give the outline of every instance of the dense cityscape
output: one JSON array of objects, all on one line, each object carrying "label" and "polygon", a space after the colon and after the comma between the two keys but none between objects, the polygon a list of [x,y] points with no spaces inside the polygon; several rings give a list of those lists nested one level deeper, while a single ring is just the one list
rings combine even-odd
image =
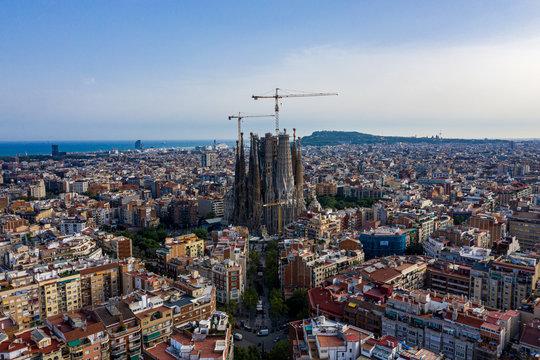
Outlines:
[{"label": "dense cityscape", "polygon": [[0,2],[0,360],[540,360],[540,38],[540,0],[286,1],[17,0]]},{"label": "dense cityscape", "polygon": [[1,354],[6,359],[88,360],[183,359],[445,359],[533,359],[540,351],[540,253],[540,143],[532,141],[509,142],[388,144],[317,146],[302,146],[302,140],[283,131],[278,136],[252,137],[233,148],[220,143],[189,149],[148,149],[138,140],[133,150],[67,154],[53,144],[51,155],[4,158],[0,163]]}]

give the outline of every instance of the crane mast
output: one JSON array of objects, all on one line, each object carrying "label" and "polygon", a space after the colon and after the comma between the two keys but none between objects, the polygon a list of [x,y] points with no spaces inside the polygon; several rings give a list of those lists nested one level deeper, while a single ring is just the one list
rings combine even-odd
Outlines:
[{"label": "crane mast", "polygon": [[239,112],[238,115],[233,115],[228,117],[229,120],[236,119],[238,120],[238,142],[242,141],[241,140],[241,133],[242,135],[241,127],[241,123],[243,118],[249,118],[268,117],[272,117],[276,116],[272,114],[270,115],[241,115],[243,114]]},{"label": "crane mast", "polygon": [[289,203],[282,201],[279,202],[263,204],[262,206],[264,207],[268,207],[277,206],[278,210],[278,235],[281,236],[281,231],[282,233],[281,226],[281,221],[282,205],[286,205]]},{"label": "crane mast", "polygon": [[267,99],[275,99],[275,126],[276,136],[279,132],[279,111],[280,109],[279,104],[279,100],[283,98],[296,97],[305,97],[328,96],[337,96],[339,93],[308,93],[286,94],[280,94],[280,88],[275,88],[275,95],[251,95],[254,100],[269,98]]}]

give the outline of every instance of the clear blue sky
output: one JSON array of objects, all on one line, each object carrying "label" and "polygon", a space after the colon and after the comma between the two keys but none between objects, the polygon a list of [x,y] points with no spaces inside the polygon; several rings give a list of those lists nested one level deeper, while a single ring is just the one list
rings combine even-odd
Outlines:
[{"label": "clear blue sky", "polygon": [[[236,129],[226,116],[241,111],[253,113],[272,113],[271,101],[252,101],[250,95],[268,92],[276,87],[309,91],[338,91],[339,97],[295,99],[284,99],[281,116],[283,128],[296,127],[301,135],[324,129],[352,130],[385,135],[432,135],[441,131],[448,137],[540,137],[540,2],[532,1],[207,1],[5,1],[0,3],[0,140],[159,139],[235,138]],[[271,118],[246,120],[245,131],[265,132],[273,129]]]}]

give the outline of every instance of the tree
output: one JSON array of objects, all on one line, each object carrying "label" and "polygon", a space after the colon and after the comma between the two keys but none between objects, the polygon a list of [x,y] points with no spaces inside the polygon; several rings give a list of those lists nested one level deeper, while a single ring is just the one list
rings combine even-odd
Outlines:
[{"label": "tree", "polygon": [[289,345],[288,341],[278,341],[269,353],[268,355],[268,359],[271,360],[280,360],[287,359],[289,356]]},{"label": "tree", "polygon": [[424,253],[423,245],[422,244],[417,242],[412,242],[414,243],[411,243],[406,247],[405,252],[406,255],[423,255]]},{"label": "tree", "polygon": [[279,280],[278,272],[277,253],[277,241],[271,241],[266,244],[266,256],[265,260],[266,270],[266,283],[267,287],[271,289],[278,288],[280,287]]},{"label": "tree", "polygon": [[250,262],[257,266],[257,267],[261,265],[261,263],[260,254],[256,251],[252,251],[251,253],[250,251],[249,258]]},{"label": "tree", "polygon": [[208,240],[208,234],[207,230],[203,229],[195,229],[193,232],[198,238],[204,240]]},{"label": "tree", "polygon": [[259,350],[256,345],[252,345],[249,347],[234,346],[234,359],[237,360],[260,360],[261,356]]},{"label": "tree", "polygon": [[165,240],[168,235],[167,232],[162,229],[156,228],[143,228],[135,233],[127,230],[116,233],[117,237],[121,235],[132,239],[133,256],[148,259],[154,259],[157,258],[156,251]]},{"label": "tree", "polygon": [[208,213],[202,217],[202,220],[211,219],[216,218],[217,216],[215,212],[212,211]]},{"label": "tree", "polygon": [[231,300],[228,305],[228,313],[234,313],[236,312],[238,308],[238,304],[235,300]]},{"label": "tree", "polygon": [[278,289],[272,289],[270,293],[270,307],[271,311],[274,316],[279,317],[286,313],[287,313],[287,307],[284,301],[283,300],[281,293]]},{"label": "tree", "polygon": [[456,215],[453,217],[454,225],[460,225],[469,219],[466,216],[462,215]]},{"label": "tree", "polygon": [[298,289],[294,291],[292,296],[286,301],[286,305],[288,309],[288,313],[289,317],[296,319],[303,319],[308,317],[309,300],[308,291],[305,289]]},{"label": "tree", "polygon": [[245,307],[250,310],[252,309],[256,306],[258,299],[258,295],[256,291],[253,286],[249,286],[245,292],[243,300]]}]

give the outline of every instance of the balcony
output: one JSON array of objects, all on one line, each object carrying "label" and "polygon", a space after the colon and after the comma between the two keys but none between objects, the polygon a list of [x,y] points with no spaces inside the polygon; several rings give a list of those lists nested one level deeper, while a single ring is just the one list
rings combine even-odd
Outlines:
[{"label": "balcony", "polygon": [[150,341],[155,339],[162,335],[160,331],[155,331],[157,332],[150,333],[143,335],[143,339],[146,341]]},{"label": "balcony", "polygon": [[112,359],[115,360],[127,360],[127,354],[121,354],[117,355],[112,355]]},{"label": "balcony", "polygon": [[113,356],[123,354],[124,354],[128,351],[127,350],[125,346],[124,347],[118,348],[112,350],[111,353]]},{"label": "balcony", "polygon": [[122,345],[124,345],[126,342],[125,338],[121,338],[114,340],[110,343],[111,345],[111,347],[116,347]]}]

